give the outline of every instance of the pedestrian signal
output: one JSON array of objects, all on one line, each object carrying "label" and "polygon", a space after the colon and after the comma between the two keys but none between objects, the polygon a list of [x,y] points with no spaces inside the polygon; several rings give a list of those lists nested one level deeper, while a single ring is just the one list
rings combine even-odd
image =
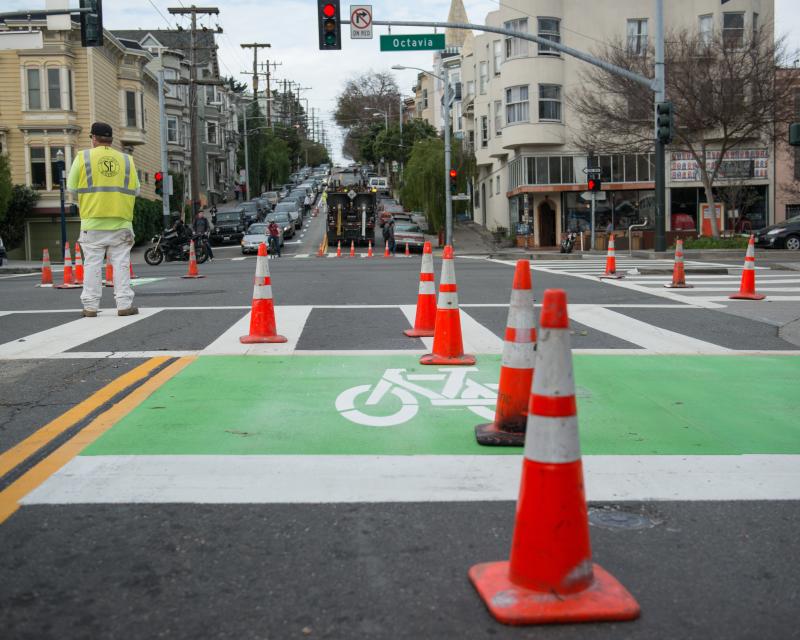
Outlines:
[{"label": "pedestrian signal", "polygon": [[587,183],[587,187],[590,192],[598,192],[602,190],[602,179],[597,176],[592,176],[594,177],[589,177]]}]

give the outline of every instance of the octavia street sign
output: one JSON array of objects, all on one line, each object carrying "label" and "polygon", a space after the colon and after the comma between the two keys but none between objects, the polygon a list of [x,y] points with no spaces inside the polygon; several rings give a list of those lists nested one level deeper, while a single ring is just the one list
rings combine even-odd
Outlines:
[{"label": "octavia street sign", "polygon": [[399,35],[380,35],[380,51],[409,51],[432,50],[443,50],[445,47],[445,34],[419,34],[415,35],[405,34]]}]

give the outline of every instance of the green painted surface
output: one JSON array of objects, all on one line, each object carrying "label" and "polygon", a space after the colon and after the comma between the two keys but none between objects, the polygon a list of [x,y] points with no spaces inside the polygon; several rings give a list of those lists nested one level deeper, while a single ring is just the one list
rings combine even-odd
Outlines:
[{"label": "green painted surface", "polygon": [[[277,357],[224,357],[206,356],[191,364],[86,450],[83,455],[140,454],[519,454],[521,449],[487,448],[475,444],[473,426],[484,421],[464,406],[432,406],[430,400],[419,396],[417,416],[400,425],[381,427],[362,426],[345,419],[335,408],[336,399],[343,390],[360,385],[375,385],[388,368],[405,368],[411,375],[437,373],[419,365],[415,356]],[[800,358],[785,356],[764,357],[708,356],[580,356],[574,358],[583,453],[590,454],[687,454],[800,453],[800,421],[797,416],[796,389],[800,374]],[[363,406],[369,391],[362,392],[355,401],[355,407],[373,415],[390,415],[404,408],[398,398],[390,394],[372,408]],[[483,383],[497,382],[500,357],[482,356],[470,379]],[[441,390],[443,382],[419,382],[427,388]]]}]

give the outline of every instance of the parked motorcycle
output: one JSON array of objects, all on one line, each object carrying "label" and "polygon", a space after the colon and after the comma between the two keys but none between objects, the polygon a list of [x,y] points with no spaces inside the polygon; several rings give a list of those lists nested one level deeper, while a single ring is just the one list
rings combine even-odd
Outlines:
[{"label": "parked motorcycle", "polygon": [[574,232],[569,232],[562,241],[560,247],[560,253],[571,253],[574,247],[578,235]]},{"label": "parked motorcycle", "polygon": [[[147,264],[153,266],[159,265],[163,261],[188,261],[190,248],[189,239],[179,243],[175,231],[167,231],[152,239],[153,245],[145,251],[144,258]],[[207,239],[203,234],[193,235],[190,240],[194,240],[195,246],[196,260],[198,264],[204,263],[208,258],[206,247]]]}]

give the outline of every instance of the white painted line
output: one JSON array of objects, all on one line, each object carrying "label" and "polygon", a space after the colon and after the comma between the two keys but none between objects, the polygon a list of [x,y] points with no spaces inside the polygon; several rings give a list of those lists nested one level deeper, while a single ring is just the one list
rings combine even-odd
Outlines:
[{"label": "white painted line", "polygon": [[311,306],[275,306],[275,312],[277,333],[289,339],[286,343],[264,344],[242,344],[238,338],[248,335],[251,315],[249,312],[202,351],[202,355],[264,355],[279,354],[284,355],[293,353],[312,308]]},{"label": "white painted line", "polygon": [[297,254],[292,257],[296,258],[306,258],[310,257],[309,254]]},{"label": "white painted line", "polygon": [[138,315],[119,317],[114,310],[101,313],[95,318],[82,318],[27,336],[23,339],[13,341],[0,345],[0,358],[7,359],[34,358],[47,358],[67,351],[152,316],[162,310],[161,308],[143,308]]},{"label": "white painted line", "polygon": [[585,307],[578,309],[570,305],[568,310],[570,319],[587,326],[630,342],[656,353],[668,354],[687,353],[702,353],[706,354],[730,351],[725,348],[714,344],[693,338],[649,324],[610,310],[599,307],[593,309]]},{"label": "white painted line", "polygon": [[[401,305],[400,309],[405,316],[409,323],[409,328],[413,328],[416,320],[416,305]],[[431,352],[433,348],[433,337],[416,338],[419,339],[425,344],[426,353]]]},{"label": "white painted line", "polygon": [[463,310],[460,310],[460,314],[462,334],[465,353],[480,354],[501,354],[503,350],[503,340]]},{"label": "white painted line", "polygon": [[247,259],[246,255],[241,257],[231,258],[231,261],[243,261]]},{"label": "white painted line", "polygon": [[0,280],[3,279],[8,279],[25,277],[32,276],[41,276],[40,272],[34,272],[30,273],[10,274],[0,276]]},{"label": "white painted line", "polygon": [[[762,287],[757,283],[756,288],[757,292],[783,292],[787,293],[800,292],[800,287]],[[727,290],[731,288],[731,283],[720,283],[727,286],[713,287],[696,286],[690,291],[699,292],[714,292]],[[730,293],[734,293],[739,290],[734,283],[734,289]]]},{"label": "white painted line", "polygon": [[[205,455],[160,455],[152,456],[77,456],[22,500],[22,504],[152,504],[177,503],[238,504],[481,501],[515,501],[518,496],[522,463],[521,455],[429,455],[409,456],[317,455],[247,455],[227,456]],[[800,455],[622,456],[588,456],[583,457],[587,498],[591,501],[621,501],[800,500]]]}]

